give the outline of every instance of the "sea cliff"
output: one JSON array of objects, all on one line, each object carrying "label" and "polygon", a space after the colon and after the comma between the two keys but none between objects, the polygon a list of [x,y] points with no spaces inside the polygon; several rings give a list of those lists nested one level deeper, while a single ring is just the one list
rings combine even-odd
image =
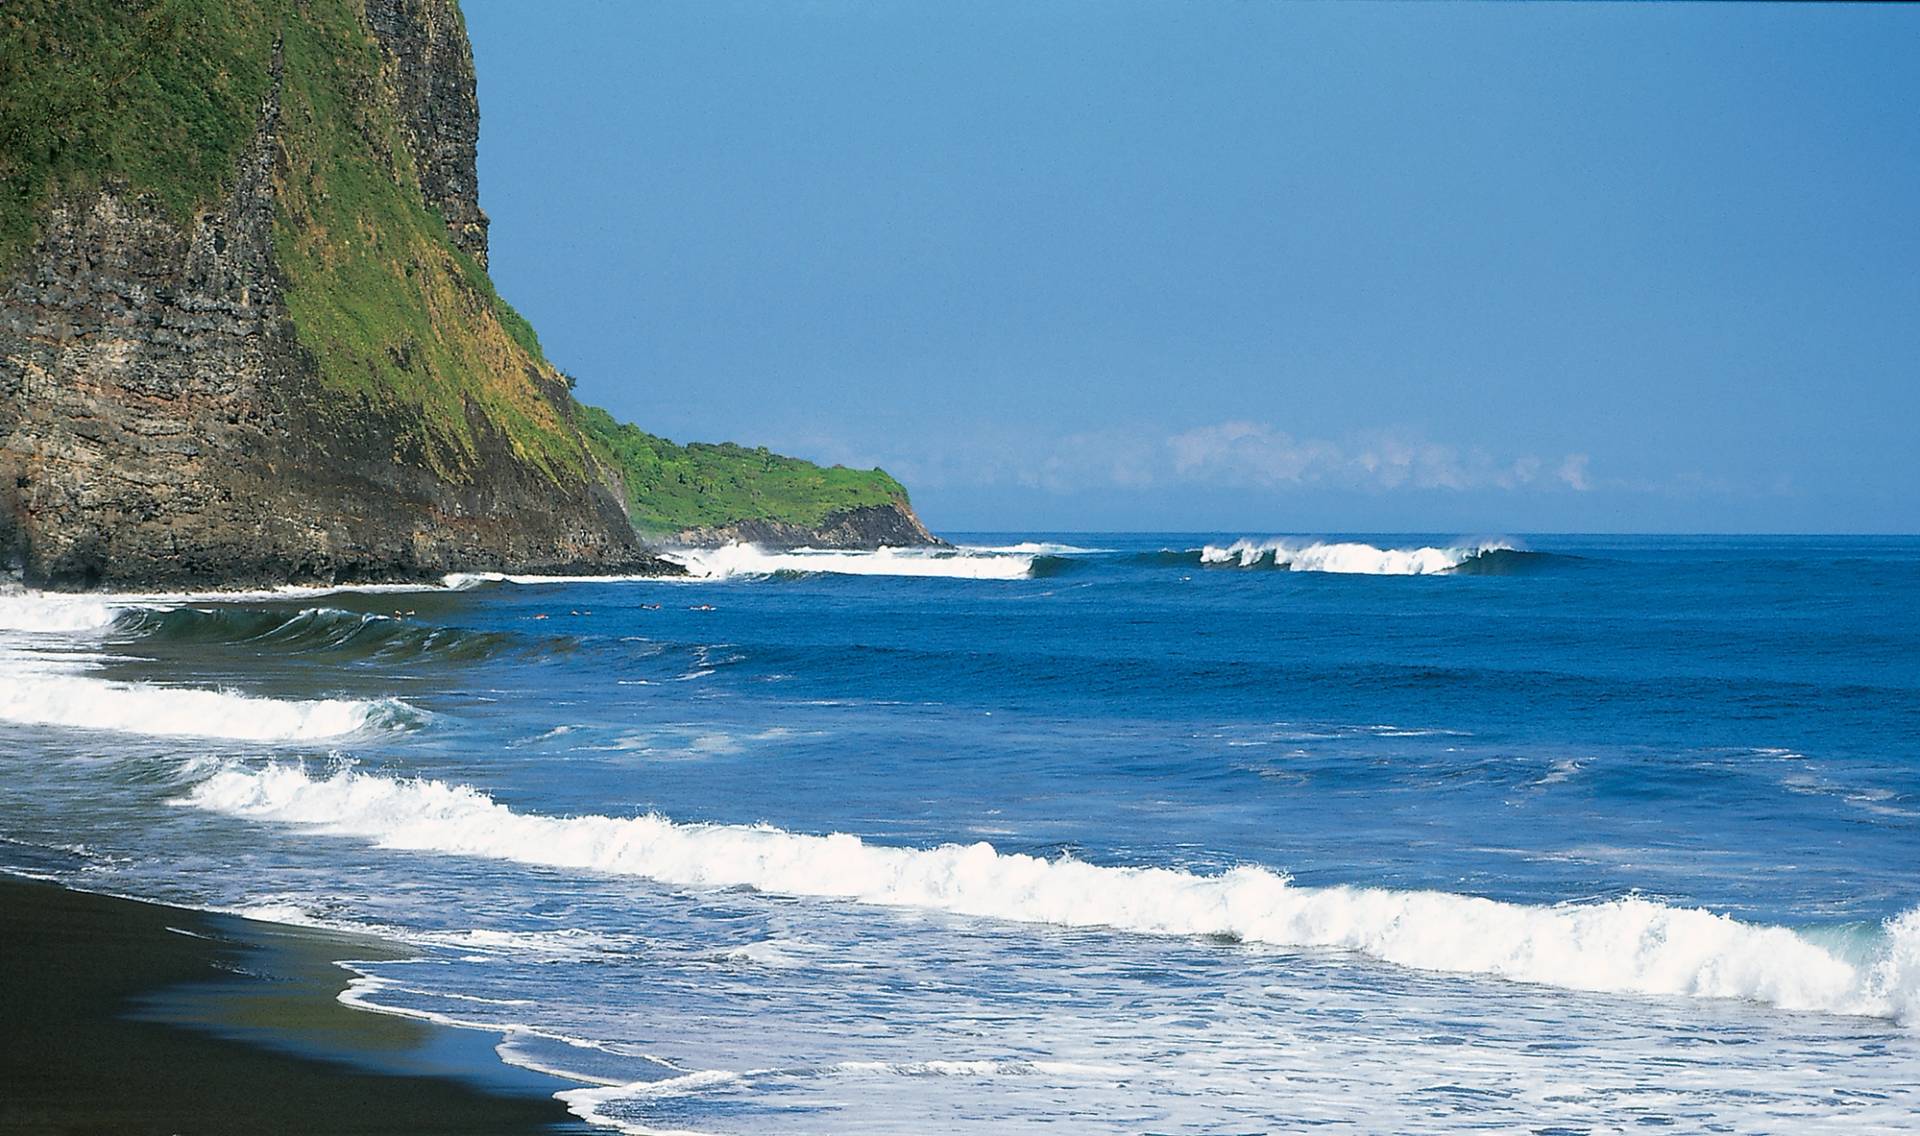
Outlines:
[{"label": "sea cliff", "polygon": [[[611,419],[578,404],[529,325],[493,290],[475,160],[479,115],[471,48],[453,0],[152,0],[29,0],[0,9],[0,565],[34,586],[198,586],[423,578],[454,570],[676,572],[649,547],[672,532],[731,525],[884,544],[921,529],[897,483],[877,471],[813,470],[774,493],[755,488],[776,470],[746,461],[660,485],[586,424]],[[669,466],[692,449],[657,440]]]}]

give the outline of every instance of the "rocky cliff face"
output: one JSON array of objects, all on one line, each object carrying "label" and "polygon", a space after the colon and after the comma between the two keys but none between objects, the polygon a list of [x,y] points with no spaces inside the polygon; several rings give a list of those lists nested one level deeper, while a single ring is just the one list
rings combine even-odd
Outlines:
[{"label": "rocky cliff face", "polygon": [[[580,446],[577,463],[535,459],[476,399],[466,398],[459,461],[435,460],[448,446],[418,404],[366,395],[323,380],[319,346],[290,315],[284,254],[289,224],[289,178],[309,175],[284,123],[289,63],[275,40],[255,132],[219,195],[184,220],[147,193],[110,176],[78,192],[54,193],[39,217],[37,240],[0,278],[0,557],[30,583],[49,586],[168,585],[407,578],[466,568],[671,571],[640,547],[613,487]],[[487,232],[473,177],[477,116],[470,50],[452,0],[373,0],[365,16],[386,63],[378,89],[360,92],[354,113],[376,115],[382,101],[400,113],[407,153],[394,155],[397,168],[417,170],[418,193],[444,217],[452,244],[483,261]],[[525,358],[504,357],[510,392],[563,426],[572,404],[552,375]],[[382,346],[404,366],[415,349],[405,337]],[[305,76],[309,90],[327,77]]]},{"label": "rocky cliff face", "polygon": [[453,4],[434,0],[366,0],[367,18],[387,63],[386,72],[417,163],[421,191],[427,203],[442,214],[457,245],[486,268],[488,219],[478,204],[476,153],[479,130],[479,112],[470,42]]},{"label": "rocky cliff face", "polygon": [[[730,518],[696,537],[839,546],[929,543],[902,490],[881,472],[828,471],[758,450],[608,449],[609,429],[652,439],[574,402],[530,327],[495,293],[487,273],[488,217],[479,209],[474,61],[456,0],[12,0],[0,9],[0,573],[43,587],[216,585],[426,578],[454,570],[678,572],[647,550],[636,531]],[[831,495],[863,477],[899,489],[892,507]],[[825,517],[814,527],[737,516],[733,502],[773,502],[766,516]]]}]

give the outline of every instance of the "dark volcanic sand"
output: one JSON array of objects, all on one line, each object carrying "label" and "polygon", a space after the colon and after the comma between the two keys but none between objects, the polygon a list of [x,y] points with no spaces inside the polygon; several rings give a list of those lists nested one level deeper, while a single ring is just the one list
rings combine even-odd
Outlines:
[{"label": "dark volcanic sand", "polygon": [[100,1133],[133,1134],[403,1133],[520,1134],[588,1130],[549,1095],[566,1084],[500,1065],[489,1036],[349,1009],[333,1000],[351,976],[330,960],[392,955],[383,943],[77,892],[31,881],[0,878],[0,1133]]}]

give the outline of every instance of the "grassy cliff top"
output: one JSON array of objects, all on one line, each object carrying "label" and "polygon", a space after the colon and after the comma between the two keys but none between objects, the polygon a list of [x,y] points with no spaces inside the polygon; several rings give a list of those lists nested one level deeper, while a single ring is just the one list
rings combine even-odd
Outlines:
[{"label": "grassy cliff top", "polygon": [[13,267],[32,244],[42,212],[58,194],[91,192],[106,177],[118,178],[156,199],[175,220],[186,224],[197,207],[219,196],[258,125],[262,100],[269,90],[271,49],[281,18],[267,6],[172,0],[13,0],[0,6],[0,272]]},{"label": "grassy cliff top", "polygon": [[767,520],[806,526],[818,524],[832,513],[850,508],[908,502],[905,488],[884,471],[829,467],[731,443],[679,445],[615,420],[606,411],[581,404],[576,417],[597,454],[618,469],[627,487],[629,508],[636,527],[658,533],[750,520]]}]

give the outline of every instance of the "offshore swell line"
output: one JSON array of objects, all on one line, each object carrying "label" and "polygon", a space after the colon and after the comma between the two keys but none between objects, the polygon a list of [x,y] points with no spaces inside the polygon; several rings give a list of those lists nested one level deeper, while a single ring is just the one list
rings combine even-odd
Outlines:
[{"label": "offshore swell line", "polygon": [[[888,549],[853,551],[803,549],[769,550],[746,544],[668,552],[687,568],[693,580],[718,580],[786,575],[836,575],[926,577],[986,580],[1010,580],[1053,575],[1069,568],[1097,562],[1108,550],[1045,542],[1024,542],[1012,545],[959,547],[954,549]],[[1253,568],[1350,575],[1410,576],[1507,569],[1548,560],[1502,539],[1410,548],[1381,547],[1362,542],[1272,538],[1133,556],[1132,562],[1173,566]],[[520,583],[546,582],[537,577],[497,577]]]},{"label": "offshore swell line", "polygon": [[[539,575],[490,572],[450,573],[437,584],[386,584],[280,588],[261,591],[79,595],[0,590],[0,632],[69,633],[100,629],[131,609],[169,609],[196,602],[227,603],[317,598],[344,593],[392,593],[470,590],[491,585],[546,586],[632,582],[654,584],[818,575],[996,580],[1013,580],[1052,575],[1067,567],[1096,562],[1111,551],[1050,542],[1023,542],[1011,545],[926,549],[883,548],[863,551],[800,549],[771,550],[747,543],[707,549],[671,549],[665,554],[688,569],[688,577]],[[1436,575],[1501,569],[1567,559],[1531,552],[1502,539],[1400,549],[1361,542],[1246,538],[1226,544],[1130,555],[1130,562],[1178,567],[1255,568],[1351,575]]]}]

